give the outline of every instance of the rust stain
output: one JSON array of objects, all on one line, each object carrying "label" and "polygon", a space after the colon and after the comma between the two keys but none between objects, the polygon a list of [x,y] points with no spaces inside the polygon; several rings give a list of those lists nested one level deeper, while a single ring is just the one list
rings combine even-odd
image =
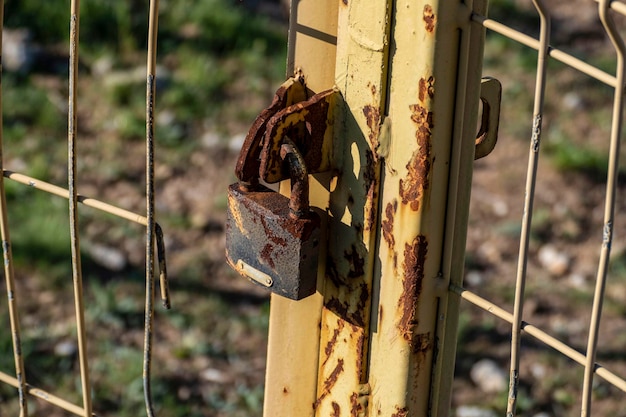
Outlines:
[{"label": "rust stain", "polygon": [[324,351],[326,355],[326,359],[324,360],[323,365],[325,365],[330,357],[335,347],[338,338],[340,333],[344,327],[344,322],[343,320],[339,320],[337,324],[337,326],[333,331],[333,335],[329,341],[324,349]]},{"label": "rust stain", "polygon": [[370,131],[368,136],[371,146],[371,148],[374,153],[375,161],[378,157],[377,155],[377,151],[380,145],[379,140],[380,123],[381,119],[380,112],[379,108],[369,105],[365,105],[362,111],[365,117],[367,125]]},{"label": "rust stain", "polygon": [[394,201],[388,203],[385,209],[385,219],[381,222],[381,226],[384,240],[386,241],[390,249],[393,249],[395,245],[395,238],[393,232],[394,217],[397,210],[398,203],[396,199],[392,200]]},{"label": "rust stain", "polygon": [[325,304],[325,308],[333,312],[341,318],[348,321],[348,304],[340,301],[340,300],[334,297],[328,300]]},{"label": "rust stain", "polygon": [[431,148],[430,144],[433,125],[433,114],[417,103],[409,106],[412,112],[411,119],[417,125],[416,136],[418,148],[413,154],[409,162],[406,167],[408,171],[406,179],[400,179],[400,193],[403,204],[408,204],[412,210],[418,211],[426,190],[429,188],[429,177],[431,166]]},{"label": "rust stain", "polygon": [[357,356],[356,369],[357,374],[356,375],[357,380],[361,380],[361,372],[364,367],[364,351],[366,347],[365,344],[365,336],[364,332],[360,332],[359,336],[356,342],[356,352]]},{"label": "rust stain", "polygon": [[423,14],[423,18],[427,32],[432,33],[434,30],[436,25],[437,19],[434,13],[433,9],[431,5],[428,4],[424,6]]},{"label": "rust stain", "polygon": [[364,269],[365,259],[358,254],[358,250],[353,243],[349,252],[344,250],[344,257],[348,262],[350,269],[348,273],[348,278],[357,278],[361,277],[365,274]]},{"label": "rust stain", "polygon": [[419,234],[411,244],[405,244],[404,259],[403,293],[398,302],[399,311],[401,312],[401,317],[398,323],[398,328],[403,338],[413,346],[413,328],[417,323],[415,316],[417,307],[421,293],[424,276],[424,266],[427,255],[428,247],[428,243],[425,236]]},{"label": "rust stain", "polygon": [[422,77],[419,81],[418,97],[420,102],[424,103],[426,98],[427,97],[433,100],[434,94],[434,77],[430,76],[427,80]]},{"label": "rust stain", "polygon": [[434,340],[431,333],[427,332],[428,333],[423,333],[414,335],[412,339],[412,353],[420,355],[424,355],[429,351],[433,349],[434,344]]},{"label": "rust stain", "polygon": [[358,401],[359,397],[358,393],[354,392],[353,392],[350,397],[350,401],[351,407],[350,416],[353,417],[358,417],[359,413],[363,412],[363,407],[361,403]]},{"label": "rust stain", "polygon": [[270,244],[266,244],[263,248],[260,253],[261,259],[265,261],[270,268],[274,269],[275,267],[275,263],[273,258],[272,255],[274,251],[274,246]]},{"label": "rust stain", "polygon": [[313,409],[317,409],[325,397],[329,395],[332,389],[336,383],[340,375],[344,369],[344,359],[338,359],[337,364],[333,370],[330,374],[325,380],[323,384],[323,390],[321,394],[318,398],[313,405]]},{"label": "rust stain", "polygon": [[331,404],[333,411],[331,415],[331,417],[340,417],[340,407],[338,403],[334,401]]},{"label": "rust stain", "polygon": [[290,394],[289,393],[289,389],[288,391],[287,387],[283,387],[283,391],[282,391],[284,395]]},{"label": "rust stain", "polygon": [[342,0],[342,2],[346,7],[348,4],[348,0]]},{"label": "rust stain", "polygon": [[378,318],[378,322],[381,323],[382,323],[383,318],[383,314],[384,310],[383,309],[383,304],[379,305]]},{"label": "rust stain", "polygon": [[326,275],[334,285],[338,288],[345,284],[341,278],[336,265],[332,256],[328,256],[326,266]]},{"label": "rust stain", "polygon": [[375,224],[377,206],[376,202],[378,196],[377,192],[378,178],[376,166],[377,166],[377,157],[370,149],[366,149],[366,167],[364,167],[364,175],[365,188],[367,192],[364,217],[365,215],[365,230],[370,231]]},{"label": "rust stain", "polygon": [[394,413],[390,416],[393,417],[407,417],[408,415],[408,409],[405,407],[400,408],[396,406],[396,413]]}]

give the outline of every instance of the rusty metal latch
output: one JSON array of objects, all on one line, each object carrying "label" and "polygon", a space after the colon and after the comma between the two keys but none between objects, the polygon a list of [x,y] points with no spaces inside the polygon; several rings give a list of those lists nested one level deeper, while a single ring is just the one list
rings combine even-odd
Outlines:
[{"label": "rusty metal latch", "polygon": [[284,171],[280,151],[286,137],[292,140],[302,155],[309,174],[319,173],[331,170],[332,152],[332,141],[334,118],[334,103],[339,93],[336,89],[331,89],[309,96],[302,74],[297,74],[283,83],[277,91],[271,105],[260,113],[254,122],[246,137],[237,162],[235,173],[240,182],[247,183],[254,182],[257,177],[268,183],[275,183],[289,178],[289,173]]},{"label": "rusty metal latch", "polygon": [[487,156],[495,147],[497,140],[499,124],[501,99],[502,88],[501,84],[497,79],[489,77],[484,77],[481,81],[480,99],[483,106],[480,129],[477,135],[474,160]]},{"label": "rusty metal latch", "polygon": [[[277,91],[272,104],[257,117],[244,141],[235,170],[239,182],[230,186],[228,192],[228,218],[226,226],[226,260],[239,274],[279,295],[296,300],[307,297],[316,292],[320,241],[322,237],[320,215],[309,207],[309,174],[331,170],[334,115],[334,101],[338,93],[334,88],[309,97],[302,75],[287,80]],[[291,179],[291,197],[287,198],[262,185],[261,180],[267,183],[274,183],[286,179]]]}]

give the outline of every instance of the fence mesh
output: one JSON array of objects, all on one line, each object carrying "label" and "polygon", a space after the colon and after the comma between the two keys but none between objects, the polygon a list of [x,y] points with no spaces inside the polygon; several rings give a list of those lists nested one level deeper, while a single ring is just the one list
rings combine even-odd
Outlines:
[{"label": "fence mesh", "polygon": [[[80,140],[77,123],[79,55],[80,11],[80,0],[72,0],[69,8],[70,28],[68,95],[68,129],[67,144],[68,148],[67,189],[30,176],[4,169],[0,181],[0,228],[4,261],[4,267],[15,367],[15,377],[0,371],[0,381],[17,388],[19,396],[20,417],[29,416],[27,396],[31,395],[77,415],[86,416],[94,415],[92,403],[93,388],[90,382],[87,350],[88,338],[86,333],[85,308],[80,250],[78,203],[146,227],[146,279],[143,364],[143,385],[147,415],[154,415],[151,394],[151,368],[153,321],[155,290],[154,269],[156,251],[160,278],[161,296],[165,307],[169,308],[163,234],[160,226],[155,222],[154,173],[154,114],[157,22],[158,16],[158,0],[150,0],[149,13],[146,83],[146,215],[141,215],[78,193],[76,177],[77,167],[77,150]],[[21,338],[22,328],[18,306],[22,296],[17,288],[13,268],[13,259],[4,178],[38,190],[68,199],[74,300],[82,405],[76,404],[30,384],[25,367]],[[0,1],[0,32],[2,32],[4,19],[4,1]],[[0,125],[0,156],[2,153],[2,129]]]},{"label": "fence mesh", "polygon": [[[626,382],[623,377],[623,355],[608,356],[617,369],[610,369],[597,362],[598,347],[616,340],[623,325],[623,313],[605,313],[610,319],[601,332],[603,305],[608,288],[621,288],[619,272],[615,266],[622,257],[621,246],[614,236],[623,206],[617,198],[622,172],[619,167],[624,85],[624,42],[617,24],[626,13],[626,5],[616,1],[576,2],[565,7],[581,9],[576,13],[568,13],[561,3],[533,0],[524,16],[509,15],[501,10],[494,18],[474,14],[471,21],[487,29],[488,39],[485,49],[485,71],[496,68],[490,61],[499,61],[504,90],[503,109],[522,94],[532,101],[532,114],[527,115],[524,108],[517,107],[514,114],[503,114],[500,122],[504,129],[498,148],[506,163],[490,166],[488,161],[477,163],[475,178],[481,179],[483,186],[476,186],[472,203],[466,288],[452,285],[450,291],[476,307],[510,324],[510,368],[506,415],[511,416],[538,408],[550,415],[570,415],[578,402],[581,417],[591,415],[591,399],[617,398],[619,391],[626,392]],[[531,351],[543,349],[535,343],[549,347],[582,366],[581,371],[561,371],[561,377],[554,375],[557,365]],[[511,220],[512,203],[503,199],[498,191],[523,193],[521,223]],[[499,268],[488,283],[482,270],[488,263],[513,261],[517,259],[517,270]],[[530,136],[524,186],[520,142],[509,136]],[[595,272],[585,269],[590,254],[588,234],[595,243],[593,254],[597,263]],[[513,246],[512,235],[519,236],[518,254],[506,253],[504,241]],[[593,32],[589,32],[576,16],[594,17]],[[584,122],[590,113],[603,115],[599,126]],[[531,83],[515,76],[534,71],[534,93]],[[479,218],[480,204],[489,206],[491,218]],[[604,393],[594,376],[598,376],[612,387]],[[462,368],[468,351],[460,345],[459,362]],[[478,356],[496,355],[496,342],[492,341],[488,352]],[[506,65],[499,60],[511,59],[514,53],[525,55]],[[598,61],[599,49],[612,57],[602,62]],[[621,409],[604,409],[594,415],[609,415]],[[555,181],[554,166],[562,170],[558,174],[566,183]],[[514,281],[498,275],[503,272],[515,275]],[[496,184],[508,182],[509,190],[504,191]],[[605,190],[602,198],[595,197],[604,184]],[[529,316],[541,323],[537,326],[526,320]],[[484,188],[485,181],[494,183],[492,190]],[[462,333],[472,326],[462,321]],[[531,121],[524,129],[518,120]],[[544,399],[535,398],[543,388]],[[507,2],[495,2],[493,10]],[[612,100],[610,108],[601,103]],[[573,199],[567,189],[579,196]],[[536,341],[528,340],[521,335],[528,335]],[[608,39],[603,45],[598,38]],[[570,391],[559,390],[566,385]],[[569,218],[569,223],[558,218]]]}]

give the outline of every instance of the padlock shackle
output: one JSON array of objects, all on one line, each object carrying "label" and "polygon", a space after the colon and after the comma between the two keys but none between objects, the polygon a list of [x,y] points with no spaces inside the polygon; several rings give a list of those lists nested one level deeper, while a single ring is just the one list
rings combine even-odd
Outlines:
[{"label": "padlock shackle", "polygon": [[291,192],[289,204],[290,214],[291,218],[301,218],[306,217],[309,212],[310,207],[309,202],[309,186],[308,171],[305,164],[303,156],[291,139],[284,137],[280,150],[280,156],[286,164],[291,178]]}]

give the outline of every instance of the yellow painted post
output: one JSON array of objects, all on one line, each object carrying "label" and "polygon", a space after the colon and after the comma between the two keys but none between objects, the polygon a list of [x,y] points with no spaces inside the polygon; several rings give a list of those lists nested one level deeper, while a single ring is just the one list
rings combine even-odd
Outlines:
[{"label": "yellow painted post", "polygon": [[322,259],[317,294],[297,303],[273,295],[270,317],[270,333],[264,417],[321,416],[447,416],[455,351],[458,297],[448,297],[448,286],[461,281],[480,83],[483,28],[471,23],[471,11],[483,13],[486,0],[393,0],[341,0],[333,1],[293,0],[288,72],[300,67],[314,93],[336,86],[342,97],[336,110],[334,159],[337,167],[332,174],[318,177],[311,187],[311,204],[328,212],[326,259]]},{"label": "yellow painted post", "polygon": [[391,122],[391,140],[385,166],[381,195],[381,236],[378,257],[380,261],[379,290],[380,301],[374,311],[369,374],[371,389],[369,416],[447,416],[456,340],[456,299],[448,299],[448,285],[461,279],[469,187],[471,176],[482,54],[482,47],[469,51],[469,39],[481,40],[481,31],[471,35],[470,15],[473,5],[451,0],[398,0],[395,4],[390,71],[388,116]]},{"label": "yellow painted post", "polygon": [[381,136],[386,94],[391,0],[349,0],[340,2],[336,80],[336,86],[343,97],[342,123],[335,126],[335,157],[338,167],[330,192],[328,251],[321,326],[318,387],[315,404],[316,416],[359,416],[365,413],[369,391],[367,380],[367,363],[376,248],[378,200],[382,162]]}]

